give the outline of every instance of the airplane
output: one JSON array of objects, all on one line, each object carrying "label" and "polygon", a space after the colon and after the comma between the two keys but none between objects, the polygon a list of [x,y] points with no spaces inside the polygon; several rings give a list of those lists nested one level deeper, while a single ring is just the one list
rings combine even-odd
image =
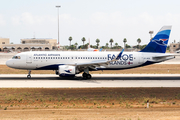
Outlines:
[{"label": "airplane", "polygon": [[91,51],[98,52],[98,51],[101,52],[102,51],[102,47],[100,50],[92,48],[88,48],[87,51]]},{"label": "airplane", "polygon": [[94,51],[95,52],[100,51],[101,52],[102,51],[102,47],[100,50],[96,49],[90,47],[90,40],[89,38],[89,43],[87,51]]},{"label": "airplane", "polygon": [[171,30],[171,26],[165,26],[160,29],[160,30],[144,49],[138,52],[124,52],[124,48],[121,52],[99,52],[79,51],[75,52],[69,51],[32,51],[19,53],[6,62],[6,65],[12,68],[19,69],[29,70],[27,77],[29,80],[31,77],[31,70],[55,70],[55,74],[60,76],[58,77],[70,77],[68,76],[74,77],[75,75],[83,72],[82,77],[85,79],[91,79],[91,75],[88,71],[107,70],[119,70],[140,67],[157,63],[171,59],[175,58],[175,55],[167,53],[165,53],[166,51],[167,46]]}]

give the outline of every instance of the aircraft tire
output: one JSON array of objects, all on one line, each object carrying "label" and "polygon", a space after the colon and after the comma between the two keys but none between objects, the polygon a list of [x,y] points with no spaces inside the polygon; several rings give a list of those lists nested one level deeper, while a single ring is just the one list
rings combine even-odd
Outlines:
[{"label": "aircraft tire", "polygon": [[87,74],[84,72],[82,75],[84,79],[87,79]]},{"label": "aircraft tire", "polygon": [[89,79],[91,79],[92,75],[91,77],[91,74],[87,74],[86,78]]},{"label": "aircraft tire", "polygon": [[31,77],[31,75],[27,75],[27,78],[30,79]]}]

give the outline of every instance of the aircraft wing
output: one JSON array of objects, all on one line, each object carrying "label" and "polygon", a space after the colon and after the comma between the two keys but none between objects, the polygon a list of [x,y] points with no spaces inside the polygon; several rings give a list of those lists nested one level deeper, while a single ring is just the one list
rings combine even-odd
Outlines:
[{"label": "aircraft wing", "polygon": [[77,63],[76,66],[86,66],[97,65],[108,64],[110,62],[106,60],[102,60],[100,61],[94,61],[87,63]]},{"label": "aircraft wing", "polygon": [[92,66],[96,66],[96,65],[100,66],[104,64],[108,65],[109,63],[110,62],[119,60],[124,50],[124,49],[112,60],[98,60],[86,63],[78,63],[74,65],[80,67],[86,66],[84,67]]}]

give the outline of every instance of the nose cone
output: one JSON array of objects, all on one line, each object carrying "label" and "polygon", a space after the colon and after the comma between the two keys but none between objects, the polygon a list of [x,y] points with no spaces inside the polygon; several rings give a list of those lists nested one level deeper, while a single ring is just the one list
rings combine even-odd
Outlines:
[{"label": "nose cone", "polygon": [[7,62],[6,60],[6,64],[8,67],[12,67],[12,62],[13,61],[9,60]]}]

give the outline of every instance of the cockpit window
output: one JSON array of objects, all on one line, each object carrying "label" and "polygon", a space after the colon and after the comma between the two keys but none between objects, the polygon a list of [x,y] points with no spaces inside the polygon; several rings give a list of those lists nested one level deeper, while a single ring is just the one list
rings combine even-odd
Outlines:
[{"label": "cockpit window", "polygon": [[13,56],[12,59],[20,59],[22,57],[18,56]]}]

